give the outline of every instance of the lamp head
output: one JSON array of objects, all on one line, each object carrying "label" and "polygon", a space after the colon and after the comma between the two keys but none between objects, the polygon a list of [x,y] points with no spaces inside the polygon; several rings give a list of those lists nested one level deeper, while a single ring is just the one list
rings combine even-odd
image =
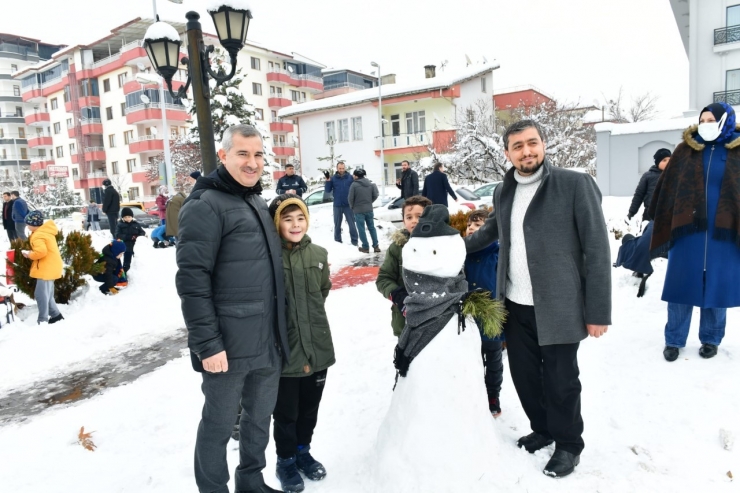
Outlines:
[{"label": "lamp head", "polygon": [[167,81],[170,81],[178,69],[181,40],[175,28],[164,22],[157,22],[148,28],[144,38],[144,46],[152,64],[157,72]]},{"label": "lamp head", "polygon": [[232,57],[235,57],[244,45],[246,40],[249,24],[252,17],[251,10],[247,10],[235,8],[228,5],[222,5],[219,7],[209,11],[214,23],[221,44]]}]

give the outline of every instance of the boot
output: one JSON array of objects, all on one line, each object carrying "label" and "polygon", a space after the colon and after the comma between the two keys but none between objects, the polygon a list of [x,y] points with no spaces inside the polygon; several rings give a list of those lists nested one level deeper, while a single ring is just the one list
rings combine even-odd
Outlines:
[{"label": "boot", "polygon": [[278,490],[276,490],[268,486],[263,483],[263,484],[258,487],[259,488],[248,490],[238,490],[234,493],[283,493],[282,491]]},{"label": "boot", "polygon": [[369,253],[369,248],[366,248],[358,247],[358,250],[363,253]]},{"label": "boot", "polygon": [[699,353],[702,358],[708,359],[713,357],[717,355],[718,349],[718,345],[706,344],[702,344]]},{"label": "boot", "polygon": [[153,247],[156,248],[160,248],[159,245],[159,241],[156,239],[154,239],[153,242]]},{"label": "boot", "polygon": [[572,473],[580,461],[580,456],[572,454],[563,450],[557,449],[545,467],[543,473],[548,476],[556,478],[562,478]]},{"label": "boot", "polygon": [[56,316],[50,318],[48,322],[49,324],[53,324],[60,321],[64,319],[64,318],[61,314],[61,313]]},{"label": "boot", "polygon": [[296,465],[299,471],[300,471],[309,479],[315,481],[323,479],[326,475],[326,471],[323,465],[312,457],[310,453],[310,445],[301,447],[300,445],[296,456]]},{"label": "boot", "polygon": [[668,362],[672,362],[676,360],[678,358],[679,354],[679,348],[674,347],[666,346],[663,352],[664,357]]},{"label": "boot", "polygon": [[522,448],[526,449],[528,453],[533,453],[553,443],[553,439],[544,436],[538,433],[534,432],[530,434],[519,439],[516,444],[518,448]]},{"label": "boot", "polygon": [[498,397],[489,397],[489,409],[493,417],[498,417],[500,416],[502,412],[501,410],[500,401]]},{"label": "boot", "polygon": [[379,246],[374,246],[373,249],[374,249],[374,253],[381,253],[381,248],[380,250]]},{"label": "boot", "polygon": [[281,484],[281,487],[285,493],[296,493],[304,490],[304,482],[300,475],[296,466],[296,457],[295,455],[285,459],[278,457],[276,471],[276,475]]}]

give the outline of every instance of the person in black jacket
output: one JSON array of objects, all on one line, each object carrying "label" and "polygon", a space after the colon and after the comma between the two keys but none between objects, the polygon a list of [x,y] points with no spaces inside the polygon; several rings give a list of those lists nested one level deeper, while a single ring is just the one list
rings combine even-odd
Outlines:
[{"label": "person in black jacket", "polygon": [[104,197],[102,207],[102,211],[108,218],[110,229],[114,239],[116,235],[116,224],[118,221],[118,216],[120,209],[120,196],[113,186],[109,179],[104,179],[103,184],[105,187]]},{"label": "person in black jacket", "polygon": [[644,206],[643,221],[651,221],[653,218],[649,216],[648,211],[655,188],[663,170],[666,168],[672,154],[670,150],[661,147],[654,155],[654,160],[655,164],[646,172],[642,176],[635,191],[631,205],[628,214],[629,219],[636,215],[642,205]]},{"label": "person in black jacket", "polygon": [[11,241],[18,238],[15,228],[15,223],[12,218],[13,200],[9,192],[3,192],[3,227],[6,231],[9,241]]},{"label": "person in black jacket", "polygon": [[99,288],[102,293],[106,295],[114,295],[118,293],[117,285],[119,282],[121,274],[123,270],[120,259],[124,254],[126,250],[126,245],[121,241],[115,240],[103,248],[101,257],[95,263],[104,263],[105,269],[102,273],[94,275],[93,278],[95,281],[103,283]]},{"label": "person in black jacket", "polygon": [[134,248],[136,240],[139,236],[146,236],[145,231],[138,222],[134,220],[132,210],[128,207],[124,207],[121,211],[121,220],[117,223],[116,230],[116,239],[123,241],[126,246],[126,251],[124,256],[123,269],[127,274],[131,265],[131,261],[134,254]]},{"label": "person in black jacket", "polygon": [[440,163],[436,163],[433,168],[433,172],[425,178],[424,184],[422,192],[422,196],[429,198],[433,204],[440,204],[446,206],[448,205],[447,194],[448,194],[457,202],[457,197],[450,185],[447,177],[444,171],[444,166]]},{"label": "person in black jacket", "polygon": [[286,174],[279,179],[276,188],[277,194],[295,194],[302,198],[302,194],[308,190],[305,182],[301,176],[296,174],[295,173],[294,164],[286,164],[285,168]]},{"label": "person in black jacket", "polygon": [[202,374],[202,385],[205,401],[195,445],[195,480],[200,492],[228,491],[226,449],[240,405],[243,410],[239,422],[239,464],[235,472],[235,491],[254,493],[276,492],[264,484],[262,470],[266,465],[265,450],[268,444],[271,416],[275,408],[283,362],[289,359],[281,242],[261,192],[260,178],[264,168],[262,136],[253,126],[239,124],[224,131],[218,155],[223,164],[207,176],[199,178],[179,214],[179,238],[176,255],[178,267],[176,285],[188,334],[188,342],[193,368]]},{"label": "person in black jacket", "polygon": [[419,181],[417,172],[411,169],[408,161],[404,160],[401,164],[402,168],[402,176],[396,183],[397,188],[401,190],[401,197],[405,199],[414,196],[419,195]]}]

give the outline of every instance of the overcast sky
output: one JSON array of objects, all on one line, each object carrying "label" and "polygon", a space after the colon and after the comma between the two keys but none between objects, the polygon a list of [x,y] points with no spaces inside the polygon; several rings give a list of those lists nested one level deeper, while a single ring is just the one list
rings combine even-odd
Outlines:
[{"label": "overcast sky", "polygon": [[[254,18],[250,27],[248,38],[282,51],[294,51],[333,67],[344,67],[371,72],[370,60],[380,63],[383,73],[396,73],[400,82],[423,77],[423,66],[449,61],[447,70],[465,66],[466,53],[475,63],[484,59],[497,60],[502,67],[494,73],[494,89],[530,84],[562,100],[592,104],[594,100],[616,95],[621,85],[628,97],[649,91],[660,96],[659,107],[664,118],[678,115],[688,107],[688,62],[668,0],[622,0],[615,2],[596,0],[572,0],[557,2],[550,0],[371,0],[362,2],[342,0],[252,0]],[[18,34],[60,44],[86,44],[104,36],[114,27],[135,18],[152,16],[152,0],[35,0],[31,2],[3,1],[0,32]],[[161,18],[185,22],[184,13],[190,9],[201,13],[205,31],[216,32],[204,6],[211,0],[184,0],[181,6],[165,0],[157,0]]]}]

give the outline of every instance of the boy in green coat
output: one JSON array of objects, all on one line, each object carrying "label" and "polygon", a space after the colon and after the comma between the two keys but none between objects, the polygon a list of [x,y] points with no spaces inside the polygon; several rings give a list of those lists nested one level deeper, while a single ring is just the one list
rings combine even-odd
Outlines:
[{"label": "boy in green coat", "polygon": [[328,367],[336,363],[329,324],[324,305],[331,288],[327,250],[313,243],[306,233],[309,225],[309,213],[306,205],[300,197],[285,194],[275,198],[269,208],[282,241],[282,254],[285,285],[290,361],[284,366],[279,385],[277,403],[273,414],[274,422],[274,437],[278,456],[276,473],[284,492],[300,492],[305,488],[300,472],[313,481],[322,479],[327,475],[324,466],[310,455],[310,444],[317,419],[319,406],[324,388]]},{"label": "boy in green coat", "polygon": [[391,309],[392,313],[392,325],[394,336],[399,337],[405,325],[404,308],[404,301],[407,295],[403,280],[402,257],[402,249],[408,240],[411,233],[418,222],[424,208],[433,204],[428,198],[416,195],[406,199],[402,209],[404,228],[395,231],[391,237],[392,242],[387,251],[384,262],[379,271],[376,283],[377,290],[386,298],[393,302]]}]

